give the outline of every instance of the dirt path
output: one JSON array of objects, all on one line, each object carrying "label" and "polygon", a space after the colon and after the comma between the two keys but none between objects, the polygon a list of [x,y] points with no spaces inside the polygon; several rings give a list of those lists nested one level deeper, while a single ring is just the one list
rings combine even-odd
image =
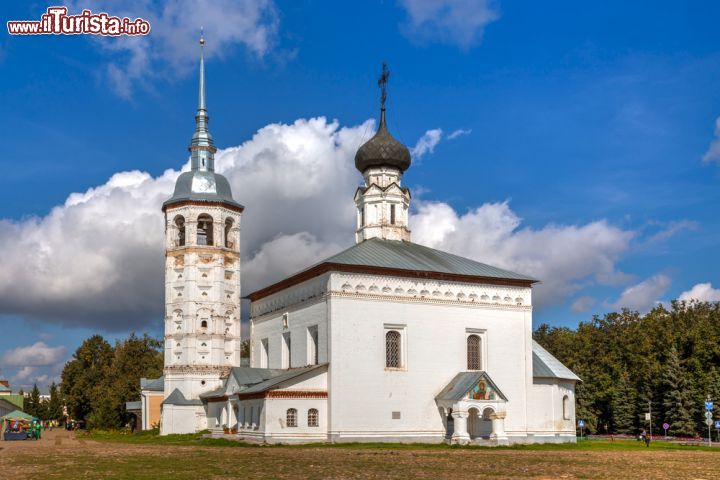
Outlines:
[{"label": "dirt path", "polygon": [[720,470],[720,452],[683,450],[587,451],[554,450],[462,449],[378,449],[315,447],[310,448],[264,447],[240,448],[231,447],[109,443],[84,440],[73,433],[62,430],[49,432],[39,441],[0,442],[0,463],[22,467],[23,476],[38,475],[49,479],[106,478],[151,479],[171,478],[175,480],[240,478],[314,478],[412,479],[477,478],[541,478],[706,479],[715,478]]},{"label": "dirt path", "polygon": [[47,430],[42,432],[42,438],[38,440],[10,441],[0,441],[0,456],[10,455],[18,453],[39,452],[51,452],[60,449],[75,449],[89,442],[76,438],[74,432],[70,432],[63,429],[56,428],[51,431]]}]

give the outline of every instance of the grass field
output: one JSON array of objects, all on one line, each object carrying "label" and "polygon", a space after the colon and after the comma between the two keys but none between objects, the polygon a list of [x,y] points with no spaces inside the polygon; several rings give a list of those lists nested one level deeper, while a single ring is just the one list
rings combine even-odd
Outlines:
[{"label": "grass field", "polygon": [[397,445],[375,444],[280,446],[258,446],[223,440],[204,439],[197,435],[161,437],[147,433],[128,435],[104,432],[73,436],[67,432],[56,431],[37,442],[0,442],[0,465],[10,465],[25,477],[31,475],[36,478],[190,479],[261,478],[399,478],[407,479],[456,478],[685,478],[715,478],[720,468],[720,448],[688,447],[657,441],[649,448],[636,441],[584,441],[576,445],[535,445],[498,448],[470,447],[450,447],[443,445]]}]

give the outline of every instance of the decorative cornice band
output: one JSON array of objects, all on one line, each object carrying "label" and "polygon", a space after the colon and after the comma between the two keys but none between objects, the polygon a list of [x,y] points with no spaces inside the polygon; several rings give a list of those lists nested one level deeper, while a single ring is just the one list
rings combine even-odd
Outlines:
[{"label": "decorative cornice band", "polygon": [[327,399],[328,395],[327,391],[297,390],[268,390],[270,391],[252,393],[246,394],[240,393],[236,394],[239,400],[246,400],[270,398],[285,399]]},{"label": "decorative cornice band", "polygon": [[211,206],[221,207],[238,213],[242,213],[244,211],[244,207],[239,205],[234,205],[222,202],[207,201],[187,200],[180,200],[173,203],[162,205],[162,211],[164,212],[170,208],[178,208],[186,206],[200,206],[204,207]]},{"label": "decorative cornice band", "polygon": [[399,277],[423,280],[434,280],[519,287],[529,288],[537,281],[477,276],[427,271],[409,270],[372,266],[340,264],[326,262],[255,292],[247,296],[252,301],[256,301],[327,272],[355,273]]},{"label": "decorative cornice band", "polygon": [[508,310],[532,311],[532,305],[514,305],[480,301],[437,298],[421,296],[408,297],[408,296],[387,295],[338,291],[331,291],[326,295],[333,297],[355,298],[365,300],[375,300],[379,301],[388,300],[402,302],[425,303],[447,305],[453,305]]},{"label": "decorative cornice band", "polygon": [[228,377],[232,366],[206,365],[170,365],[164,367],[164,373],[169,375],[180,374],[219,375],[221,378]]}]

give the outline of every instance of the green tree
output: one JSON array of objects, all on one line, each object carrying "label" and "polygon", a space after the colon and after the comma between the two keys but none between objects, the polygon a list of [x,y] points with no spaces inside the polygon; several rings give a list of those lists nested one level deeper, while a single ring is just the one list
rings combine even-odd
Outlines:
[{"label": "green tree", "polygon": [[62,394],[65,399],[69,416],[76,420],[84,420],[92,412],[93,406],[97,404],[109,393],[106,385],[113,356],[113,348],[102,336],[96,335],[84,341],[74,354],[73,359],[66,363],[61,376],[61,386]]},{"label": "green tree", "polygon": [[28,398],[26,398],[24,403],[25,407],[25,412],[32,416],[39,417],[41,405],[39,388],[35,383]]},{"label": "green tree", "polygon": [[108,388],[111,397],[102,403],[103,407],[100,411],[105,412],[101,426],[110,427],[121,427],[131,420],[131,415],[125,411],[125,402],[140,399],[140,378],[156,378],[162,375],[163,369],[163,358],[162,343],[146,335],[138,338],[133,332],[126,340],[118,342],[115,347],[113,360],[111,365]]},{"label": "green tree", "polygon": [[248,359],[249,361],[250,355],[250,339],[246,339],[241,342],[241,351],[240,355],[241,359]]},{"label": "green tree", "polygon": [[613,432],[617,433],[632,434],[636,432],[636,422],[637,418],[636,411],[636,399],[637,397],[636,390],[630,381],[629,373],[625,369],[618,377],[617,384],[617,388],[614,393],[611,406]]},{"label": "green tree", "polygon": [[46,418],[49,420],[61,420],[63,417],[62,400],[60,397],[60,393],[57,385],[53,382],[49,389],[49,394],[50,398],[47,404]]},{"label": "green tree", "polygon": [[673,344],[670,350],[668,356],[663,377],[663,385],[664,389],[663,404],[666,421],[671,425],[670,430],[673,434],[690,436],[696,432],[695,425],[693,418],[694,403],[693,398],[693,392],[690,388],[690,383],[688,380],[688,376],[681,364],[677,350]]},{"label": "green tree", "polygon": [[62,374],[62,393],[71,417],[78,420],[86,420],[88,428],[120,428],[126,424],[130,416],[125,410],[125,402],[138,399],[140,394],[139,385],[141,377],[158,377],[162,375],[163,357],[161,342],[146,335],[141,338],[132,333],[127,339],[116,342],[114,348],[100,336],[91,337],[78,348],[71,361],[66,364]]}]

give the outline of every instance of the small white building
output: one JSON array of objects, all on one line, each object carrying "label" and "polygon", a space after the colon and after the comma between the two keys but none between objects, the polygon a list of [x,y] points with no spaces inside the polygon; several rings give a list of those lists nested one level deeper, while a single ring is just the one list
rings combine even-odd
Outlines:
[{"label": "small white building", "polygon": [[365,182],[356,192],[356,245],[281,281],[250,294],[251,306],[250,367],[241,368],[239,354],[239,221],[243,208],[233,200],[227,180],[213,171],[214,148],[207,127],[201,59],[201,87],[196,133],[191,146],[193,169],[179,178],[174,195],[164,206],[167,227],[165,399],[162,406],[161,433],[187,433],[209,428],[215,433],[259,442],[432,442],[500,444],[575,441],[574,387],[579,378],[532,340],[532,289],[535,279],[411,242],[409,225],[410,191],[400,183],[411,162],[409,150],[389,134],[385,119],[385,69],[382,78],[382,107],[378,131],[357,153],[354,161]]}]

